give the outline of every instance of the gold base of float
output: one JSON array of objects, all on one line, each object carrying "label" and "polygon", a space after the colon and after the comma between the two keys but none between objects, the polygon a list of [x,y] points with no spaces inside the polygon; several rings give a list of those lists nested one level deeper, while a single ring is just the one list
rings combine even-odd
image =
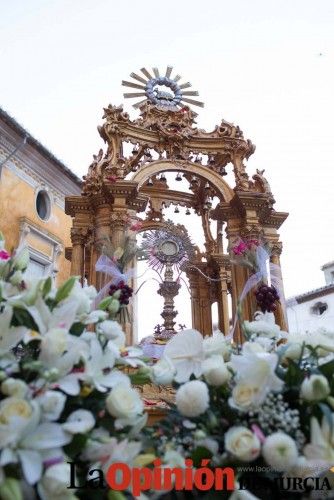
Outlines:
[{"label": "gold base of float", "polygon": [[136,388],[140,394],[142,399],[144,403],[144,407],[145,411],[148,415],[148,420],[147,425],[152,425],[164,418],[168,414],[168,410],[169,410],[174,401],[175,393],[174,389],[170,386],[157,386],[153,384],[145,384],[140,386],[136,386]]}]

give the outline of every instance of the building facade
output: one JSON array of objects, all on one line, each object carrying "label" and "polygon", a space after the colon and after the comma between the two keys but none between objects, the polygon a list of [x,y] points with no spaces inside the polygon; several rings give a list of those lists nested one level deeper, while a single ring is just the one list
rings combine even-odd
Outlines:
[{"label": "building facade", "polygon": [[334,329],[334,261],[322,266],[321,270],[324,272],[325,284],[324,286],[291,298],[287,300],[287,311],[289,327],[290,332],[306,333],[315,331],[319,328],[324,328],[330,330]]},{"label": "building facade", "polygon": [[30,260],[26,275],[40,277],[49,275],[54,276],[58,284],[65,280],[70,274],[70,263],[65,258],[65,247],[70,244],[71,217],[64,213],[65,197],[69,195],[78,195],[81,191],[81,180],[9,115],[0,108],[0,229],[6,238],[6,246],[9,251],[20,243],[25,242],[29,248]]}]

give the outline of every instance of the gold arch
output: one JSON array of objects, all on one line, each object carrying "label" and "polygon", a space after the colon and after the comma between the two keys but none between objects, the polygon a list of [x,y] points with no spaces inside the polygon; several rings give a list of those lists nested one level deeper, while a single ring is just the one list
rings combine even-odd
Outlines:
[{"label": "gold arch", "polygon": [[209,182],[222,196],[225,202],[230,202],[234,196],[234,192],[230,186],[222,178],[219,174],[205,166],[187,161],[183,161],[179,163],[169,160],[158,160],[141,167],[134,175],[130,181],[138,183],[138,189],[151,177],[165,171],[179,171],[201,177]]}]

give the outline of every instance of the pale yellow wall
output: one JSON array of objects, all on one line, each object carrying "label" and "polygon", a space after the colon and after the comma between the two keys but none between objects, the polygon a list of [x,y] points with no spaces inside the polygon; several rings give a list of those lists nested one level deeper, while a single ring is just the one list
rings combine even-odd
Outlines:
[{"label": "pale yellow wall", "polygon": [[[0,228],[4,234],[6,241],[6,246],[8,250],[17,246],[19,239],[19,218],[26,217],[39,228],[42,232],[48,232],[50,236],[58,238],[64,248],[71,245],[70,239],[71,217],[66,215],[62,209],[54,203],[52,205],[50,219],[46,222],[42,221],[38,216],[35,207],[35,189],[28,184],[14,173],[10,171],[4,166],[1,176],[0,183]],[[70,276],[70,262],[65,259],[64,249],[57,260],[57,267],[59,271],[57,275],[57,283],[60,283]],[[27,239],[29,244],[39,251],[50,257],[50,249],[44,241],[29,235]]]}]

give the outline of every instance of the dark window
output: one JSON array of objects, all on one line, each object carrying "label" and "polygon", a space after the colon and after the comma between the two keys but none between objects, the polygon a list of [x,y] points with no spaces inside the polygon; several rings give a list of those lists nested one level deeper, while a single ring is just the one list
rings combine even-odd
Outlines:
[{"label": "dark window", "polygon": [[47,192],[43,190],[42,190],[38,192],[36,199],[36,209],[39,216],[42,220],[48,220],[50,216],[51,203],[50,198]]},{"label": "dark window", "polygon": [[322,315],[328,308],[328,304],[324,302],[318,302],[313,306],[311,308],[311,313],[315,315]]}]

